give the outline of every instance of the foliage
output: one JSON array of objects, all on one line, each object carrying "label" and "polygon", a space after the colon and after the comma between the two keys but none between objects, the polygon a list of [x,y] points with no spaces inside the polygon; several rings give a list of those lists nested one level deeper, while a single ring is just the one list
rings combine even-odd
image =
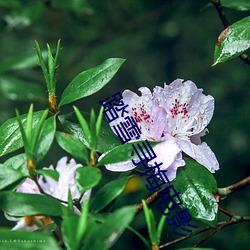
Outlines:
[{"label": "foliage", "polygon": [[[112,41],[112,30],[102,31],[106,28],[103,20],[109,23],[102,15],[93,23],[94,28],[90,25],[83,33],[79,24],[75,23],[71,37],[80,36],[87,44],[96,43],[96,51],[89,52],[90,64],[98,66],[86,68],[88,58],[85,59],[84,65],[77,59],[79,65],[69,65],[75,61],[74,55],[68,55],[67,47],[61,53],[61,40],[59,39],[55,50],[47,43],[47,51],[40,49],[39,39],[34,42],[37,56],[31,55],[9,57],[0,63],[0,92],[7,102],[15,102],[18,107],[15,117],[9,117],[0,125],[0,207],[7,219],[24,220],[27,228],[38,232],[11,231],[5,228],[0,228],[0,233],[5,242],[0,242],[0,249],[64,249],[117,249],[120,240],[126,242],[127,234],[139,237],[144,248],[156,250],[167,240],[164,236],[170,229],[171,208],[176,200],[171,202],[159,220],[159,208],[151,206],[152,200],[156,201],[160,196],[151,192],[149,199],[140,200],[149,193],[137,187],[137,197],[134,201],[132,193],[126,193],[126,189],[133,177],[139,175],[136,171],[110,176],[103,165],[131,161],[132,142],[122,145],[103,117],[103,107],[97,116],[93,108],[88,113],[82,104],[88,97],[97,102],[92,106],[99,106],[99,98],[106,99],[106,85],[110,82],[115,83],[119,74],[125,74],[122,68],[128,67],[120,54],[116,57],[108,59],[104,58],[102,64],[93,59],[96,53],[105,56],[102,45],[97,42],[99,38],[110,39],[109,47],[116,47],[121,41],[134,38],[126,37],[125,31],[128,24],[122,22],[122,18],[115,12],[112,27],[114,31],[122,27],[121,39],[116,38]],[[169,187],[172,183],[179,192],[182,202],[181,209],[187,209],[196,224],[201,227],[217,228],[219,221],[218,209],[220,200],[220,193],[215,176],[193,159],[185,158],[186,165],[178,170],[176,180],[162,187]],[[45,15],[55,13],[55,19],[66,13],[82,21],[90,20],[96,11],[107,8],[107,3],[102,3],[74,0],[70,5],[67,0],[35,1],[28,3],[20,0],[0,1],[2,20],[11,32],[18,29],[27,32],[28,26],[32,29],[33,25]],[[213,65],[222,64],[241,55],[249,50],[250,42],[249,17],[243,17],[225,29],[219,36],[215,46]],[[59,182],[61,175],[58,169],[41,168],[50,162],[52,155],[58,156],[57,150],[75,158],[78,164],[72,181],[76,183],[77,190],[72,190],[72,182],[67,190],[68,199],[66,200],[45,191],[41,183],[45,177],[54,182]],[[145,4],[138,0],[130,7],[132,2],[128,0],[124,7],[124,15],[129,17],[128,8],[133,8],[133,14],[139,12],[136,23],[132,22],[128,25],[141,25],[144,16],[146,24],[155,18],[159,21],[164,17],[159,8],[168,9],[172,5],[168,3],[156,5],[152,2]],[[224,1],[221,6],[244,12],[249,10],[249,1]],[[176,31],[174,24],[165,19],[165,29],[160,30],[170,42]],[[28,180],[36,186],[37,192],[23,193],[16,189]],[[44,87],[34,83],[42,81],[35,70],[38,58],[45,81]],[[138,224],[148,228],[148,235],[141,233]],[[67,86],[60,86],[56,80],[68,82]],[[134,58],[140,73],[140,58]],[[81,46],[76,42],[76,54],[81,51]],[[36,102],[28,107],[19,102]],[[153,147],[160,143],[151,141],[149,145]],[[58,36],[57,30],[52,27],[54,37]],[[68,75],[64,72],[67,67],[72,67]],[[137,216],[143,209],[145,218]],[[147,177],[139,177],[142,184]],[[58,66],[62,60],[62,73]],[[143,74],[146,79],[148,73],[146,69]],[[139,11],[140,7],[145,11],[143,15]],[[72,22],[63,16],[65,22]],[[239,218],[233,214],[232,220]],[[74,191],[80,194],[74,197]],[[121,26],[114,26],[115,21]],[[126,248],[131,247],[128,242]]]}]

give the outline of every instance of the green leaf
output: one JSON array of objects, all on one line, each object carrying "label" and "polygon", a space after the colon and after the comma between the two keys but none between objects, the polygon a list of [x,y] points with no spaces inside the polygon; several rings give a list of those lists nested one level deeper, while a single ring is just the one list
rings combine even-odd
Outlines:
[{"label": "green leaf", "polygon": [[[159,224],[158,222],[157,233],[157,243],[159,246],[160,242],[162,233],[164,225],[166,221],[166,216],[163,214],[160,219]],[[165,211],[164,211],[166,215],[169,211],[169,210],[167,207]],[[168,206],[171,208],[173,204],[171,201],[171,204]]]},{"label": "green leaf", "polygon": [[36,172],[37,174],[49,177],[54,180],[57,181],[58,181],[59,177],[59,173],[55,170],[49,169],[38,169],[40,170],[36,170]]},{"label": "green leaf", "polygon": [[61,249],[58,245],[54,239],[54,238],[49,235],[44,234],[35,232],[19,231],[11,231],[6,229],[0,228],[1,241],[0,245],[0,249],[5,250],[3,249],[20,250],[20,249],[25,250],[35,249],[38,250],[59,250]]},{"label": "green leaf", "polygon": [[96,149],[97,138],[96,137],[96,116],[94,110],[95,109],[91,109],[90,118],[90,124],[89,128],[90,127],[91,143],[91,149],[95,151]]},{"label": "green leaf", "polygon": [[81,215],[80,216],[75,216],[65,217],[65,218],[62,223],[62,232],[64,241],[67,247],[67,249],[70,249],[75,250],[80,249],[81,242],[84,235],[86,231],[87,226],[88,210],[88,201],[84,201]]},{"label": "green leaf", "polygon": [[240,11],[246,11],[250,10],[250,1],[248,0],[236,0],[238,1],[232,0],[221,0],[221,3],[223,7],[225,7],[233,9]]},{"label": "green leaf", "polygon": [[1,76],[0,79],[0,93],[10,100],[21,101],[26,101],[24,102],[31,101],[38,101],[42,102],[46,100],[43,88],[40,85],[33,83],[14,78],[14,77]]},{"label": "green leaf", "polygon": [[0,190],[1,190],[10,185],[16,182],[17,181],[24,179],[26,176],[19,171],[16,170],[11,168],[8,166],[0,164]]},{"label": "green leaf", "polygon": [[37,41],[35,40],[34,42],[35,44],[37,55],[41,68],[42,69],[46,84],[48,91],[52,90],[50,88],[50,80],[49,75],[45,62],[44,57],[42,53],[39,45]]},{"label": "green leaf", "polygon": [[180,197],[183,203],[182,206],[188,209],[189,212],[193,219],[196,219],[212,227],[216,227],[217,223],[218,205],[214,197],[213,198],[213,193],[217,193],[218,190],[216,181],[213,175],[203,166],[193,160],[189,159],[185,159],[186,163],[186,166],[178,169],[177,177],[173,184],[173,185],[178,192],[180,192]]},{"label": "green leaf", "polygon": [[48,196],[36,194],[19,193],[13,192],[1,192],[0,195],[0,208],[5,212],[12,216],[38,215],[41,214],[53,216],[62,216],[63,214],[63,210],[67,208],[66,207],[56,200]]},{"label": "green leaf", "polygon": [[90,148],[91,144],[91,135],[90,130],[88,124],[86,120],[79,110],[78,109],[77,107],[73,106],[74,109],[78,120],[81,126],[83,134],[86,139],[89,146]]},{"label": "green leaf", "polygon": [[77,168],[75,176],[76,183],[79,191],[82,194],[89,189],[95,187],[100,181],[102,177],[102,175],[100,169],[93,167],[80,167],[82,168]]},{"label": "green leaf", "polygon": [[91,207],[94,212],[98,212],[108,205],[109,204],[122,193],[128,181],[132,176],[128,176],[126,177],[120,178],[110,182],[106,184],[101,188],[98,190],[92,201],[91,206]]},{"label": "green leaf", "polygon": [[[136,156],[131,156],[133,149],[132,145],[136,143],[135,147],[138,144],[143,142],[145,140],[140,140],[124,144],[116,147],[110,151],[103,157],[101,159],[97,166],[101,166],[107,164],[116,163],[125,161],[130,160],[134,158],[136,158]],[[159,142],[149,141],[149,143],[151,146],[152,147],[156,146],[158,143]]]},{"label": "green leaf", "polygon": [[88,224],[88,220],[89,204],[89,200],[85,200],[82,207],[82,212],[79,219],[77,229],[76,236],[76,240],[78,249],[81,244],[82,239],[86,232],[86,231]]},{"label": "green leaf", "polygon": [[[0,126],[0,156],[2,156],[6,154],[14,151],[22,147],[23,143],[20,131],[19,129],[19,125],[16,117],[8,120]],[[39,112],[34,112],[33,117],[33,127],[37,124],[41,117],[44,111],[37,111]],[[27,118],[27,114],[25,114],[20,116],[23,125],[24,124],[25,124]]]},{"label": "green leaf", "polygon": [[79,220],[78,216],[71,216],[69,217],[65,217],[62,223],[62,231],[64,242],[67,248],[67,249],[72,250],[77,250],[77,244],[76,239],[77,227]]},{"label": "green leaf", "polygon": [[63,92],[59,106],[62,106],[93,94],[95,93],[105,86],[114,76],[125,60],[120,58],[112,58],[106,60],[98,66],[82,72],[75,77],[69,84]]},{"label": "green leaf", "polygon": [[39,138],[37,152],[37,161],[39,162],[45,157],[51,146],[53,142],[55,134],[56,128],[56,117],[54,116],[44,121],[44,122],[41,133]]},{"label": "green leaf", "polygon": [[249,16],[245,18],[244,18],[228,27],[220,34],[216,43],[214,53],[214,62],[213,66],[219,63],[225,62],[240,55],[250,47],[250,16]]},{"label": "green leaf", "polygon": [[137,206],[126,206],[117,210],[108,216],[108,217],[102,225],[94,227],[90,232],[86,240],[86,244],[85,244],[83,249],[85,250],[94,249],[100,249],[105,250],[111,248],[118,239],[125,229],[131,222],[133,219],[135,215],[136,210]]},{"label": "green leaf", "polygon": [[89,162],[88,157],[88,153],[86,148],[84,144],[75,137],[69,134],[62,132],[56,132],[56,139],[61,148],[63,149],[70,154],[76,159],[83,164],[88,164]]},{"label": "green leaf", "polygon": [[17,170],[27,176],[29,175],[29,172],[27,168],[26,161],[27,159],[25,153],[21,153],[23,154],[16,155],[10,158],[4,162],[4,165],[8,166],[10,168]]},{"label": "green leaf", "polygon": [[[111,129],[107,122],[103,121],[102,120],[102,124],[101,128],[98,142],[97,147],[97,152],[103,153],[106,152],[119,145],[121,145],[121,143],[119,139],[114,133]],[[63,115],[59,116],[59,119],[63,126],[69,133],[73,135],[81,141],[86,147],[90,148],[90,147],[82,131],[81,127],[80,127],[76,118],[72,112],[71,114]],[[89,114],[85,113],[83,113],[85,117],[90,118]]]},{"label": "green leaf", "polygon": [[101,109],[100,109],[96,123],[96,137],[97,141],[98,141],[101,129],[103,116],[103,112],[104,108],[102,106]]},{"label": "green leaf", "polygon": [[70,188],[68,188],[68,206],[67,206],[69,210],[69,211],[74,212],[74,204],[71,192]]},{"label": "green leaf", "polygon": [[157,244],[157,238],[156,223],[154,215],[151,209],[149,209],[145,201],[143,199],[142,201],[143,205],[143,209],[146,220],[147,225],[148,229],[149,237],[150,235],[151,244]]}]

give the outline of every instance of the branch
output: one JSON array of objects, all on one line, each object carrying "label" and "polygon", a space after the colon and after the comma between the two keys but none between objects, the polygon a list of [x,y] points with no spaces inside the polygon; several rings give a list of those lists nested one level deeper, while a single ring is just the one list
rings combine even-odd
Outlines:
[{"label": "branch", "polygon": [[[211,2],[215,7],[221,20],[225,29],[226,28],[231,25],[230,24],[230,23],[226,15],[225,14],[225,13],[221,4],[220,0],[211,0]],[[241,54],[239,57],[245,62],[249,65],[250,65],[250,60],[247,54]]]},{"label": "branch", "polygon": [[224,188],[220,188],[219,187],[218,192],[220,196],[220,199],[227,198],[225,197],[232,193],[240,190],[250,185],[250,176],[247,177],[236,183]]},{"label": "branch", "polygon": [[[158,199],[159,199],[160,196],[156,194],[158,193],[167,187],[163,187],[163,188],[156,192],[152,194],[152,195],[145,199],[146,204],[149,205],[156,201]],[[137,208],[136,215],[142,211],[143,209],[143,204],[141,203],[140,202],[137,206]]]},{"label": "branch", "polygon": [[[211,236],[222,229],[230,225],[234,224],[238,224],[238,223],[250,221],[250,217],[246,216],[243,217],[241,216],[234,215],[234,216],[231,220],[227,221],[220,222],[218,223],[218,227],[212,231],[203,238],[197,243],[196,242],[195,247],[202,243],[203,242]],[[175,244],[185,240],[199,234],[209,230],[213,229],[212,227],[208,226],[207,226],[187,236],[179,238],[167,243],[160,245],[159,248],[164,248]]]},{"label": "branch", "polygon": [[198,246],[208,239],[210,237],[219,231],[228,226],[234,224],[238,224],[238,223],[250,221],[250,216],[238,216],[236,215],[232,217],[231,220],[222,222],[218,227],[210,232],[206,235],[193,246],[193,247],[197,247]]}]

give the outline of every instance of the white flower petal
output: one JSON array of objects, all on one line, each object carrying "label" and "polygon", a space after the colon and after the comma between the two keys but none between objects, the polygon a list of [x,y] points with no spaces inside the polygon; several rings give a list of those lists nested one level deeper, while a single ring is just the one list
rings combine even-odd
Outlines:
[{"label": "white flower petal", "polygon": [[214,98],[208,94],[207,96],[202,93],[203,89],[198,89],[195,84],[191,81],[185,81],[181,79],[177,79],[170,84],[165,86],[164,88],[156,87],[153,94],[158,103],[165,108],[168,113],[168,119],[170,128],[170,132],[174,136],[177,134],[189,136],[200,133],[202,131],[203,131],[210,121],[212,117],[214,110]]},{"label": "white flower petal", "polygon": [[40,194],[40,192],[35,182],[29,178],[27,178],[17,189],[16,191],[22,193],[39,194]]},{"label": "white flower petal", "polygon": [[166,176],[168,177],[169,181],[171,181],[176,178],[176,174],[177,168],[185,165],[185,163],[183,159],[182,161],[181,151],[174,138],[170,137],[166,140],[160,143],[153,148],[154,151],[157,156],[157,158],[153,160],[148,163],[149,166],[153,166],[156,161],[158,164],[162,162],[163,163],[160,168],[162,170],[167,170]]},{"label": "white flower petal", "polygon": [[[79,198],[80,194],[77,188],[74,177],[76,169],[82,165],[76,163],[74,159],[72,159],[68,162],[66,161],[68,161],[67,157],[62,157],[58,162],[56,168],[59,174],[59,178],[58,181],[56,181],[48,177],[44,177],[38,180],[40,185],[41,185],[45,192],[51,195],[56,198],[66,201],[67,201],[68,197],[68,190],[70,189],[72,196],[73,199]],[[44,181],[43,182],[43,178],[46,180]]]},{"label": "white flower petal", "polygon": [[182,150],[188,155],[199,163],[204,166],[212,173],[219,169],[219,164],[217,160],[215,155],[207,144],[204,141],[201,145],[197,145],[193,144],[190,140],[179,140],[179,144]]}]

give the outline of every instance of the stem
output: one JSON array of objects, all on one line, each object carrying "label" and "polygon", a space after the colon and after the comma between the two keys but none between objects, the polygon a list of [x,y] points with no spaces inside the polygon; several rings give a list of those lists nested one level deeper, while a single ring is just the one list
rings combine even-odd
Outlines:
[{"label": "stem", "polygon": [[[221,20],[225,29],[226,28],[231,25],[230,24],[230,23],[226,15],[225,14],[225,13],[221,4],[221,1],[219,0],[211,0],[211,2],[215,7]],[[241,54],[239,57],[245,62],[249,65],[250,65],[250,60],[247,54]]]},{"label": "stem", "polygon": [[221,207],[218,207],[218,210],[225,214],[231,218],[235,216],[235,215],[225,209]]},{"label": "stem", "polygon": [[39,183],[36,178],[34,179],[32,179],[36,184],[38,188],[40,193],[51,197],[52,198],[62,203],[68,204],[69,203],[58,198],[56,198],[49,194],[45,193]]},{"label": "stem", "polygon": [[[231,220],[227,221],[220,222],[218,223],[218,227],[212,231],[204,237],[197,243],[193,246],[195,247],[202,243],[203,242],[211,236],[222,229],[230,225],[234,224],[238,224],[238,223],[250,221],[250,217],[248,216],[243,216],[245,217],[234,215]],[[205,227],[187,236],[179,238],[170,242],[160,245],[159,248],[164,248],[175,244],[185,240],[199,234],[209,230],[213,229],[212,227],[208,226]]]},{"label": "stem", "polygon": [[238,224],[238,223],[250,221],[250,217],[248,216],[238,216],[236,215],[232,217],[230,221],[225,221],[221,224],[215,229],[210,232],[206,235],[193,246],[196,247],[203,243],[205,241],[210,237],[219,231],[228,226],[234,224]]},{"label": "stem", "polygon": [[247,177],[236,183],[224,188],[220,188],[219,187],[218,192],[222,199],[227,197],[228,195],[232,193],[240,190],[250,185],[250,176]]},{"label": "stem", "polygon": [[[158,199],[160,198],[158,197],[161,197],[156,194],[158,193],[167,187],[164,187],[158,191],[154,193],[150,196],[148,198],[144,199],[147,205],[149,205],[156,201]],[[137,206],[137,208],[136,215],[140,213],[143,209],[143,204],[141,203],[140,202]]]}]

